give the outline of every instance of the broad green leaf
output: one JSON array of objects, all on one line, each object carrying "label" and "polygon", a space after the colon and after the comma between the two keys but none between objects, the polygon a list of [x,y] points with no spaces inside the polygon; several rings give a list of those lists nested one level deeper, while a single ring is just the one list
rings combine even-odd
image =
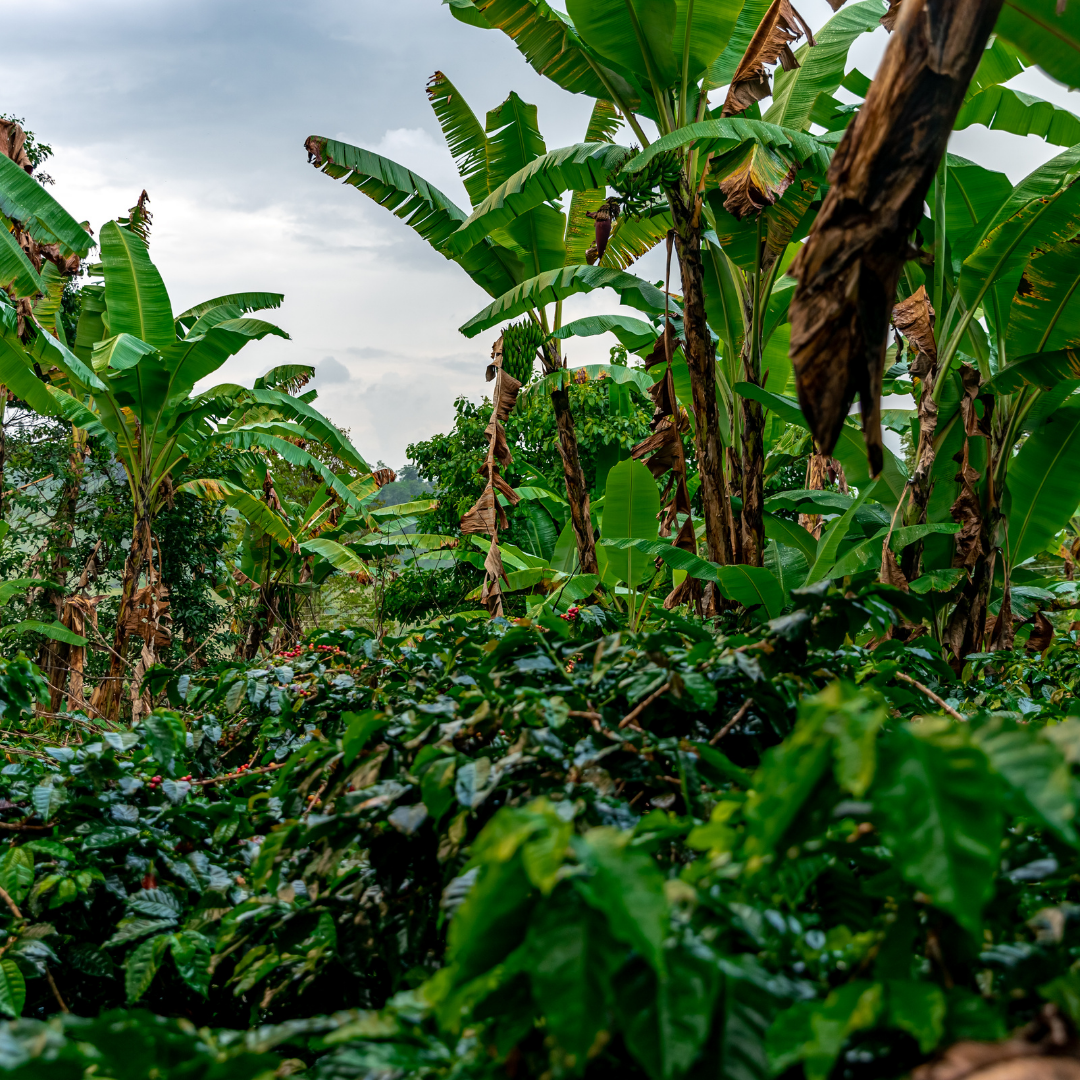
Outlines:
[{"label": "broad green leaf", "polygon": [[1069,767],[1061,752],[1049,741],[1040,737],[1038,731],[1000,718],[973,730],[973,739],[986,755],[993,767],[1020,799],[1031,807],[1035,814],[1063,840],[1074,847],[1079,845],[1074,823],[1076,807]]},{"label": "broad green leaf", "polygon": [[983,906],[992,894],[994,875],[998,867],[1003,821],[1000,786],[983,751],[974,744],[967,729],[951,723],[924,719],[920,725],[894,729],[886,738],[879,755],[879,779],[872,788],[872,799],[886,846],[891,850],[897,868],[906,881],[929,896],[931,903],[952,915],[960,925],[979,938]]},{"label": "broad green leaf", "polygon": [[575,851],[590,873],[582,887],[583,894],[591,905],[606,915],[612,935],[637,950],[661,979],[666,975],[666,967],[663,944],[668,932],[668,905],[664,890],[664,878],[657,865],[644,850],[628,845],[632,834],[610,827],[590,829],[581,840],[575,840]]},{"label": "broad green leaf", "polygon": [[1008,516],[1007,552],[1010,564],[1015,566],[1041,551],[1076,511],[1078,498],[1075,481],[1076,454],[1080,451],[1080,401],[1071,400],[1059,408],[1045,423],[1026,440],[1010,464],[1006,486],[1012,498]]},{"label": "broad green leaf", "polygon": [[[575,294],[607,287],[615,291],[624,305],[652,314],[662,313],[665,309],[665,295],[660,289],[631,274],[607,268],[584,265],[551,270],[530,278],[501,296],[458,329],[465,336],[471,338],[485,330],[524,313],[564,299]],[[670,308],[673,314],[680,314],[676,302],[671,301]]]},{"label": "broad green leaf", "polygon": [[876,482],[868,487],[862,489],[858,497],[839,519],[832,523],[822,538],[822,542],[806,579],[805,586],[812,585],[826,577],[836,562],[840,545],[846,537],[857,512],[878,486]]},{"label": "broad green leaf", "polygon": [[172,934],[160,934],[141,943],[125,961],[125,988],[128,1004],[132,1005],[141,999],[149,988],[158,970],[172,939]]},{"label": "broad green leaf", "polygon": [[183,722],[178,714],[159,708],[143,719],[142,726],[148,749],[153,757],[170,776],[174,774],[177,760],[182,754],[186,740],[186,733]]},{"label": "broad green leaf", "polygon": [[469,217],[447,241],[446,249],[456,255],[462,254],[495,230],[503,228],[528,211],[558,197],[568,190],[581,191],[604,188],[631,151],[608,142],[575,144],[546,154],[531,161],[508,177],[481,202]]},{"label": "broad green leaf", "polygon": [[1046,391],[1052,391],[1064,382],[1073,383],[1080,382],[1080,350],[1065,349],[1052,352],[1039,353],[1021,356],[1000,370],[988,385],[990,389],[1002,393],[1012,393],[1026,385],[1034,386]]},{"label": "broad green leaf", "polygon": [[189,328],[200,318],[208,312],[220,306],[229,306],[238,308],[243,313],[250,313],[255,311],[279,308],[284,300],[283,294],[264,292],[243,292],[228,294],[205,301],[190,308],[176,317],[176,321]]},{"label": "broad green leaf", "polygon": [[766,512],[764,516],[765,537],[802,552],[811,565],[816,558],[817,550],[816,539],[806,528],[786,518],[782,518],[775,514]]},{"label": "broad green leaf", "polygon": [[15,961],[8,957],[0,959],[0,1012],[14,1019],[20,1017],[25,1004],[26,996],[25,980]]},{"label": "broad green leaf", "polygon": [[294,540],[288,524],[263,501],[244,489],[226,480],[204,478],[189,480],[178,486],[177,490],[189,493],[204,499],[222,500],[236,510],[249,522],[272,537],[281,545],[288,548]]},{"label": "broad green leaf", "polygon": [[[675,0],[630,0],[631,8],[625,0],[568,0],[567,11],[578,33],[589,47],[608,61],[634,74],[646,85],[651,76],[655,76],[662,88],[670,87],[679,73],[675,50],[681,51],[681,41],[677,47],[674,40],[677,13]],[[644,40],[644,53],[638,37],[639,32]]]},{"label": "broad green leaf", "polygon": [[367,573],[367,564],[347,547],[325,537],[317,537],[300,543],[300,550],[303,555],[316,555],[330,563],[335,569],[350,574]]},{"label": "broad green leaf", "polygon": [[830,149],[811,135],[763,121],[735,117],[705,120],[687,125],[651,143],[648,148],[627,163],[622,171],[633,174],[646,167],[654,158],[667,152],[694,144],[700,154],[725,152],[747,142],[754,142],[769,148],[790,148],[791,154],[816,175],[826,175],[830,159]]},{"label": "broad green leaf", "polygon": [[945,996],[939,987],[931,983],[896,980],[889,980],[886,984],[888,1014],[885,1022],[891,1027],[906,1031],[916,1039],[922,1052],[930,1053],[944,1036],[947,1007]]},{"label": "broad green leaf", "polygon": [[[607,479],[602,528],[602,536],[606,539],[656,539],[660,501],[656,483],[647,467],[637,460],[625,459],[610,469]],[[609,580],[624,582],[632,586],[638,585],[652,570],[649,558],[631,548],[622,553],[608,552]]]},{"label": "broad green leaf", "polygon": [[358,713],[342,712],[342,721],[346,726],[343,738],[344,766],[348,767],[369,742],[371,737],[390,723],[391,719],[384,714],[372,709],[368,709]]},{"label": "broad green leaf", "polygon": [[804,44],[794,53],[799,66],[790,71],[776,70],[771,103],[763,118],[765,122],[796,130],[803,130],[809,127],[811,114],[820,95],[831,95],[838,89],[844,77],[847,56],[852,43],[863,34],[877,30],[883,9],[879,0],[864,0],[860,3],[848,4],[835,14],[814,36],[815,45]]},{"label": "broad green leaf", "polygon": [[1080,12],[1071,3],[1062,9],[1056,0],[1004,0],[995,28],[996,33],[1019,48],[1031,63],[1036,64],[1054,79],[1074,89],[1080,88]]},{"label": "broad green leaf", "polygon": [[470,24],[501,30],[508,35],[536,71],[572,94],[582,93],[595,98],[610,98],[610,87],[614,86],[629,107],[636,106],[633,91],[622,77],[589,57],[588,52],[566,16],[543,0],[476,0],[471,4],[458,0],[451,0],[450,7],[455,17]]},{"label": "broad green leaf", "polygon": [[178,972],[185,983],[203,997],[208,996],[210,977],[211,944],[208,939],[198,931],[185,930],[171,936],[171,955]]},{"label": "broad green leaf", "polygon": [[947,233],[951,243],[955,243],[957,237],[973,228],[1001,205],[1011,194],[1013,186],[1004,173],[992,171],[965,158],[949,153],[948,158],[948,173],[946,185],[946,219]]},{"label": "broad green leaf", "polygon": [[1012,192],[990,219],[978,227],[979,234],[970,253],[965,253],[959,284],[960,293],[970,312],[981,305],[991,290],[1003,307],[1015,292],[1023,269],[1033,252],[1071,238],[1080,224],[1080,151],[1080,146],[1065,151],[1027,176]]},{"label": "broad green leaf", "polygon": [[[452,258],[443,248],[448,238],[469,216],[444,194],[421,177],[393,161],[349,144],[313,136],[308,142],[319,146],[323,172],[357,189],[401,219],[446,258]],[[518,256],[509,249],[489,241],[483,241],[457,261],[476,283],[492,296],[503,295],[526,276]]]},{"label": "broad green leaf", "polygon": [[714,956],[677,945],[665,950],[666,976],[661,978],[641,964],[631,966],[615,980],[618,1019],[628,1049],[652,1080],[672,1080],[685,1074],[695,1062],[712,1029],[716,1002],[723,979]]},{"label": "broad green leaf", "polygon": [[31,297],[44,291],[44,286],[38,272],[10,232],[0,222],[0,288],[11,291],[12,297]]},{"label": "broad green leaf", "polygon": [[1011,303],[1006,338],[1006,353],[1009,357],[1071,347],[1080,346],[1080,243],[1074,238],[1036,253],[1024,269],[1019,288]]},{"label": "broad green leaf", "polygon": [[32,850],[25,845],[8,847],[0,859],[0,885],[12,898],[17,905],[21,904],[28,893],[34,881],[34,858]]},{"label": "broad green leaf", "polygon": [[961,108],[953,127],[959,131],[974,124],[984,125],[992,130],[1003,130],[1020,136],[1035,135],[1041,137],[1051,144],[1066,147],[1080,143],[1080,119],[1071,112],[1042,99],[998,85],[986,88],[967,100]]},{"label": "broad green leaf", "polygon": [[589,337],[610,332],[632,353],[654,344],[659,332],[649,323],[629,316],[615,315],[595,315],[581,318],[565,324],[553,333],[554,338],[562,340],[572,337]]},{"label": "broad green leaf", "polygon": [[436,72],[428,82],[426,92],[471,203],[475,207],[482,203],[489,193],[487,166],[487,137],[485,131],[460,91],[442,72]]},{"label": "broad green leaf", "polygon": [[88,643],[88,639],[74,632],[58,621],[47,623],[38,620],[31,619],[4,626],[0,633],[16,636],[27,633],[38,633],[48,638],[70,645],[85,647]]},{"label": "broad green leaf", "polygon": [[828,711],[816,707],[816,703],[808,701],[800,705],[798,722],[784,742],[766,751],[754,776],[752,789],[745,804],[747,827],[745,849],[748,855],[763,857],[770,854],[782,843],[784,835],[801,814],[804,805],[826,773],[833,755],[832,743],[823,730]]},{"label": "broad green leaf", "polygon": [[177,339],[170,301],[160,274],[150,259],[145,242],[131,230],[111,220],[101,228],[101,252],[110,334],[115,335],[127,333],[155,348],[163,348]]},{"label": "broad green leaf", "polygon": [[0,154],[0,211],[8,218],[17,220],[34,239],[42,245],[59,244],[63,255],[76,254],[84,258],[96,243],[89,234],[48,192],[46,188],[5,155]]},{"label": "broad green leaf", "polygon": [[533,996],[545,1021],[546,1029],[572,1061],[567,1063],[582,1069],[599,1032],[605,1029],[612,996],[612,977],[624,959],[625,951],[610,934],[603,915],[581,901],[576,890],[566,889],[540,908],[530,925],[526,946],[530,955],[529,972]]}]

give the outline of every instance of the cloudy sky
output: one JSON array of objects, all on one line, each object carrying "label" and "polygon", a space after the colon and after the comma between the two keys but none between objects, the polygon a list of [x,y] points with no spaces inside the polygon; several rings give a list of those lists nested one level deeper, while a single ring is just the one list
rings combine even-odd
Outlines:
[{"label": "cloudy sky", "polygon": [[[292,338],[255,343],[228,364],[222,377],[246,383],[276,363],[312,363],[319,370],[320,408],[346,428],[365,457],[399,466],[409,442],[449,427],[456,395],[481,396],[489,334],[468,342],[455,329],[486,304],[487,296],[390,214],[307,165],[302,143],[310,133],[339,138],[389,156],[423,175],[464,206],[467,201],[424,93],[425,80],[437,69],[447,73],[481,116],[513,90],[536,105],[549,149],[580,140],[592,102],[568,95],[533,73],[503,34],[461,26],[437,0],[308,0],[304,4],[250,0],[35,0],[32,46],[4,50],[0,111],[15,114],[56,150],[47,170],[56,178],[54,193],[77,218],[99,225],[129,207],[145,187],[155,216],[151,249],[178,312],[203,299],[238,290],[273,290],[287,297],[276,318]],[[952,149],[1018,178],[1057,152],[1039,141],[973,129],[954,136]],[[850,63],[872,75],[887,37],[882,29],[856,43]],[[1028,71],[1012,84],[1080,110],[1080,99]],[[565,317],[616,309],[610,296],[573,297]],[[596,339],[570,348],[570,364],[604,359],[609,343]],[[801,0],[798,7],[816,29],[832,14],[824,0]],[[27,15],[24,1],[0,0],[3,25],[20,25]],[[658,254],[640,262],[638,272],[653,281],[663,274]]]}]

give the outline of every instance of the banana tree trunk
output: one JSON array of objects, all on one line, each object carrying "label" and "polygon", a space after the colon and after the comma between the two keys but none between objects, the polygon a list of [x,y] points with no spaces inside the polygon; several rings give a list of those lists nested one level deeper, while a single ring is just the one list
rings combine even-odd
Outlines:
[{"label": "banana tree trunk", "polygon": [[[562,464],[571,521],[575,536],[581,573],[598,574],[594,534],[591,519],[590,499],[581,465],[578,444],[568,389],[564,387],[552,391],[551,398],[558,434],[558,448]],[[545,367],[550,371],[562,369],[562,360],[554,344],[548,344],[544,350]]]},{"label": "banana tree trunk", "polygon": [[709,560],[722,564],[730,564],[736,560],[735,537],[726,518],[730,518],[730,503],[723,467],[724,446],[721,439],[719,411],[716,396],[715,351],[706,318],[703,268],[701,254],[700,198],[691,194],[689,206],[682,192],[669,193],[675,229],[675,244],[680,266],[683,295],[685,350],[690,377],[695,418],[695,447],[701,486]]},{"label": "banana tree trunk", "polygon": [[[158,646],[170,640],[168,630],[163,624],[167,616],[167,592],[154,565],[153,550],[153,497],[148,486],[138,494],[132,541],[123,570],[121,599],[112,646],[108,674],[95,690],[91,703],[92,708],[109,723],[118,722],[126,669],[129,665],[128,648],[133,637],[142,638],[143,646],[132,675],[131,691],[133,723],[149,710],[151,704],[142,688],[142,675],[156,662]],[[139,589],[139,582],[144,573],[147,584]]]},{"label": "banana tree trunk", "polygon": [[[741,485],[742,507],[740,518],[740,562],[756,566],[763,566],[764,548],[764,412],[760,403],[740,395],[739,404],[741,423]],[[757,341],[760,331],[757,312],[753,301],[748,295],[745,307],[745,323],[749,330],[744,341],[741,358],[743,381],[760,386],[763,382]],[[753,288],[755,293],[760,286],[756,281]]]}]

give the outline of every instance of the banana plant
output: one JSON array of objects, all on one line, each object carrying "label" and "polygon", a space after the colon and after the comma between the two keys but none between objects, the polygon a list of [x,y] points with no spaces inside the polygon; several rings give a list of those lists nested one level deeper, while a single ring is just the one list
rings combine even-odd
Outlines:
[{"label": "banana plant", "polygon": [[[226,477],[187,480],[178,489],[228,504],[244,521],[231,582],[224,583],[238,603],[253,599],[243,630],[242,656],[253,660],[263,647],[272,653],[293,646],[303,630],[304,620],[313,618],[311,607],[318,587],[336,572],[348,574],[364,585],[373,581],[367,562],[393,544],[444,546],[452,541],[447,537],[423,537],[402,531],[416,524],[417,517],[438,507],[435,500],[381,508],[372,505],[381,485],[393,479],[393,473],[370,472],[355,479],[335,476],[353,498],[347,503],[324,481],[305,505],[280,498],[274,486],[272,461],[260,453],[236,454]],[[286,373],[278,371],[262,378],[264,382],[281,382]]]},{"label": "banana plant", "polygon": [[324,443],[342,460],[363,473],[371,471],[342,434],[306,402],[271,388],[247,389],[229,383],[197,394],[194,387],[250,342],[272,334],[287,337],[279,328],[244,313],[264,305],[265,294],[234,294],[174,318],[168,294],[134,214],[124,220],[107,222],[100,231],[102,285],[80,319],[74,351],[34,320],[37,333],[28,344],[20,338],[16,309],[0,304],[0,381],[39,413],[64,418],[111,450],[125,471],[134,506],[132,542],[123,570],[121,602],[112,648],[109,673],[96,690],[90,707],[111,722],[118,718],[129,643],[136,635],[144,641],[131,690],[136,719],[147,705],[141,692],[141,674],[155,661],[158,648],[169,640],[167,589],[155,561],[154,521],[171,498],[182,473],[195,469],[219,447],[272,450],[291,462],[312,467],[346,504],[357,502],[346,486],[302,446],[309,440]]},{"label": "banana plant", "polygon": [[[400,217],[444,256],[458,263],[495,301],[460,329],[468,337],[525,313],[543,330],[542,362],[556,418],[567,496],[581,563],[595,572],[596,558],[589,506],[565,377],[559,374],[565,365],[557,332],[562,326],[562,301],[572,294],[606,287],[616,291],[623,303],[654,315],[665,310],[661,291],[624,270],[626,266],[661,240],[671,224],[662,205],[634,220],[611,220],[604,180],[631,152],[610,141],[621,123],[610,100],[597,100],[582,144],[549,154],[537,124],[537,109],[513,93],[481,123],[457,88],[439,71],[428,84],[428,95],[473,207],[471,215],[410,170],[363,149],[315,135],[306,141],[310,161],[328,175],[344,180]],[[520,206],[512,192],[494,217],[489,207],[523,172],[534,174],[547,193],[535,200],[531,187]],[[574,191],[565,212],[554,200],[568,189]]]}]

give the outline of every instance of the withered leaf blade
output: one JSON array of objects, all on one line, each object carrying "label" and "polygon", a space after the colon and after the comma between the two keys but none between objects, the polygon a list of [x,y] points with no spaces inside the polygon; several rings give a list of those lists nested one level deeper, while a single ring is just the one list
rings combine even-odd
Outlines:
[{"label": "withered leaf blade", "polygon": [[727,117],[738,115],[771,93],[770,74],[768,68],[778,63],[787,71],[799,66],[790,45],[804,34],[811,46],[815,44],[811,28],[788,0],[774,0],[752,38],[732,79],[721,115]]},{"label": "withered leaf blade", "polygon": [[7,157],[29,174],[33,172],[33,166],[24,148],[26,135],[22,127],[12,120],[6,120],[0,119],[0,153]]},{"label": "withered leaf blade", "polygon": [[900,10],[903,0],[889,0],[889,7],[887,11],[879,20],[881,25],[890,33],[894,31],[900,12]]},{"label": "withered leaf blade", "polygon": [[719,189],[725,195],[724,208],[739,220],[751,215],[760,214],[766,207],[774,205],[793,182],[800,166],[799,161],[792,162],[773,149],[754,143],[749,148],[744,158],[734,170],[720,182]]},{"label": "withered leaf blade", "polygon": [[920,286],[918,290],[893,307],[892,322],[897,331],[910,341],[917,350],[916,360],[911,365],[911,374],[923,378],[937,362],[937,348],[934,333],[935,313],[924,285]]},{"label": "withered leaf blade", "polygon": [[880,398],[888,326],[900,273],[908,256],[909,238],[921,220],[924,202],[968,86],[1003,0],[905,0],[881,65],[864,104],[841,141],[829,169],[829,190],[808,237],[790,271],[799,283],[791,303],[791,352],[800,403],[821,452],[831,454],[856,395],[859,399],[871,473],[880,474],[884,458],[880,417]]}]

